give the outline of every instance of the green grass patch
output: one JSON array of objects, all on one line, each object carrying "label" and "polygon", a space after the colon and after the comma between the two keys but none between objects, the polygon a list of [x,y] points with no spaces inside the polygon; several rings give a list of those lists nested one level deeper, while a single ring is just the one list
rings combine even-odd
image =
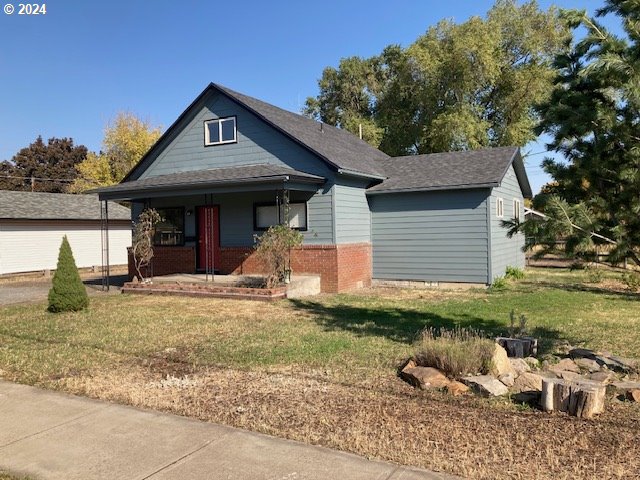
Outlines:
[{"label": "green grass patch", "polygon": [[43,304],[0,307],[0,376],[29,384],[47,384],[65,376],[80,375],[93,369],[132,364],[159,358],[185,363],[194,367],[211,365],[238,368],[296,367],[328,370],[340,375],[354,369],[373,375],[382,368],[390,368],[414,352],[419,333],[426,328],[446,329],[467,328],[482,330],[489,336],[507,334],[511,310],[526,315],[529,333],[541,338],[543,350],[553,350],[558,342],[609,350],[620,355],[640,357],[640,295],[625,290],[620,274],[606,271],[601,284],[591,284],[584,271],[552,270],[533,270],[523,280],[510,280],[503,290],[439,291],[368,290],[352,294],[330,295],[272,303],[171,297],[121,296],[94,297],[88,310],[54,315],[46,312]]}]

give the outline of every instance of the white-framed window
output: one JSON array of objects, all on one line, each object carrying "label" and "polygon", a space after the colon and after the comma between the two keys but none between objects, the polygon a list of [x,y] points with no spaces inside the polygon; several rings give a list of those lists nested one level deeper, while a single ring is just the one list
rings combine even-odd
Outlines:
[{"label": "white-framed window", "polygon": [[217,145],[221,144],[234,143],[237,141],[236,116],[228,117],[204,121],[204,130],[205,146]]},{"label": "white-framed window", "polygon": [[513,218],[518,221],[520,221],[521,215],[521,204],[520,200],[516,199],[514,199],[513,204]]},{"label": "white-framed window", "polygon": [[504,217],[504,202],[503,198],[498,197],[496,200],[496,215],[499,219]]},{"label": "white-framed window", "polygon": [[[284,205],[279,206],[273,203],[267,204],[260,204],[258,203],[254,205],[254,231],[266,230],[271,226],[279,224],[284,221]],[[289,225],[292,229],[307,231],[307,206],[306,202],[293,202],[289,204]]]}]

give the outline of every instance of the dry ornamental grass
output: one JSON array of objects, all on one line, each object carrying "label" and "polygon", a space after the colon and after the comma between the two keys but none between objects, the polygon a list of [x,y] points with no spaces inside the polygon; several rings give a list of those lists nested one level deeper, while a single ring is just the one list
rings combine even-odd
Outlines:
[{"label": "dry ornamental grass", "polygon": [[443,372],[450,378],[458,377],[467,374],[485,374],[489,372],[493,353],[495,349],[495,340],[488,339],[481,331],[457,327],[453,329],[438,329],[429,326],[421,332],[417,345],[418,352],[415,356],[416,364],[420,366],[433,367]]}]

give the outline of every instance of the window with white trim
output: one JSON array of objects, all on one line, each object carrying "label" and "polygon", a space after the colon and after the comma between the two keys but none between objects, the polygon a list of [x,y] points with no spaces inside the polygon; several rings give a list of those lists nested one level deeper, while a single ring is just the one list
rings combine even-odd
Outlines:
[{"label": "window with white trim", "polygon": [[205,146],[219,145],[220,144],[235,143],[237,140],[236,117],[232,117],[222,118],[204,121],[204,126]]},{"label": "window with white trim", "polygon": [[[254,204],[254,231],[267,230],[270,226],[277,225],[284,222],[285,213],[284,212],[284,205],[269,204]],[[289,225],[292,229],[307,231],[307,206],[306,202],[293,202],[289,204]]]},{"label": "window with white trim", "polygon": [[520,200],[516,199],[514,199],[513,204],[513,217],[516,221],[520,221],[521,215],[521,204]]},{"label": "window with white trim", "polygon": [[499,219],[504,217],[504,203],[503,198],[497,198],[496,201],[496,215]]}]

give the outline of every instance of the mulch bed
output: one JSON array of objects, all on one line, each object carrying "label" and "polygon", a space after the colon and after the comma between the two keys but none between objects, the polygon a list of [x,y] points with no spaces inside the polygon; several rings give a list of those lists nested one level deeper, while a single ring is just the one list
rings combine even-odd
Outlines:
[{"label": "mulch bed", "polygon": [[355,453],[366,456],[458,475],[472,479],[528,479],[545,480],[637,478],[640,467],[640,409],[637,404],[614,403],[608,405],[605,413],[594,420],[584,420],[557,413],[548,414],[534,409],[518,411],[512,406],[473,397],[454,398],[438,392],[417,391],[397,378],[384,377],[375,382],[352,385],[337,383],[323,373],[284,371],[261,372],[211,368],[193,369],[185,375],[156,365],[137,366],[118,372],[94,372],[91,378],[64,379],[57,387],[71,392],[174,413]]}]

